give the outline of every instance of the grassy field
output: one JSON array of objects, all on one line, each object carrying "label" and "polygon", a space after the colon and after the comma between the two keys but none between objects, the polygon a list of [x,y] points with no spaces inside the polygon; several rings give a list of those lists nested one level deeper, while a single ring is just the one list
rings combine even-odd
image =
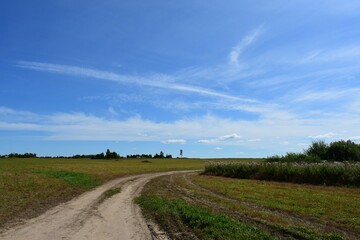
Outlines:
[{"label": "grassy field", "polygon": [[[6,224],[14,223],[20,219],[33,217],[60,203],[68,200],[105,182],[115,178],[127,175],[154,172],[174,170],[203,169],[205,160],[199,159],[130,159],[108,160],[83,159],[45,158],[0,158],[0,229]],[[232,159],[232,161],[251,161],[254,159]],[[229,159],[218,159],[218,161],[229,161]]]},{"label": "grassy field", "polygon": [[[141,197],[138,201],[147,217],[159,223],[169,234],[173,239],[330,239],[360,239],[360,189],[355,188],[315,186],[310,185],[251,180],[243,180],[212,176],[179,174],[181,175],[170,177],[162,177],[154,180],[147,184]],[[221,232],[223,225],[227,226],[231,229],[226,234]],[[247,236],[239,235],[236,231],[241,228]]]},{"label": "grassy field", "polygon": [[12,158],[0,158],[0,227],[6,223],[13,222],[21,218],[27,218],[35,216],[49,208],[61,202],[68,200],[109,180],[126,175],[151,172],[186,169],[200,169],[204,167],[204,161],[199,159],[147,159],[148,162],[143,162],[145,159],[121,159],[117,161],[113,160],[71,159],[54,159],[32,158],[28,159]]}]

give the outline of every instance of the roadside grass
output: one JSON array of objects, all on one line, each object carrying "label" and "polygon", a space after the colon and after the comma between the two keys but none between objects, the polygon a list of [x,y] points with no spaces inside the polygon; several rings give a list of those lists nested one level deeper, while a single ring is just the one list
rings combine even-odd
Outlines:
[{"label": "roadside grass", "polygon": [[196,235],[202,239],[215,240],[233,240],[240,239],[245,240],[268,239],[276,239],[274,238],[255,227],[237,222],[227,216],[216,214],[197,206],[189,204],[181,200],[170,199],[157,196],[143,196],[136,199],[136,202],[146,211],[156,212],[156,214],[162,222],[162,226],[168,229],[172,228],[172,224],[169,224],[169,218],[176,222],[176,224],[180,225],[184,224],[190,227],[194,231]]},{"label": "roadside grass", "polygon": [[[248,192],[241,192],[242,190],[235,192],[245,198],[236,198],[233,195],[229,196],[219,190],[225,188],[227,192],[238,191],[235,189],[229,189],[230,184],[221,180],[223,179],[227,180],[242,181],[237,179],[228,179],[219,177],[197,176],[191,177],[184,174],[180,174],[176,176],[155,178],[145,186],[142,193],[142,197],[150,197],[155,196],[176,201],[180,199],[190,205],[199,207],[215,214],[229,217],[234,221],[248,226],[255,227],[260,231],[277,239],[300,239],[323,240],[358,239],[358,232],[352,228],[352,224],[341,225],[341,221],[335,223],[330,220],[326,222],[326,213],[323,217],[324,223],[318,219],[307,215],[278,208],[270,207],[263,203],[258,203],[247,199]],[[172,217],[154,210],[143,208],[145,216],[155,221],[165,230],[169,232],[172,239],[206,239],[201,230],[193,230],[186,221],[174,222],[174,217]],[[296,197],[290,192],[284,191],[278,194],[277,199],[271,199],[271,201],[279,201],[283,196],[290,199]],[[266,197],[264,192],[257,193],[257,186],[251,186],[248,190],[260,199]],[[197,237],[187,236],[188,232],[195,232]],[[357,217],[357,213],[354,212],[346,217]],[[209,184],[198,184],[197,178]],[[312,209],[303,206],[305,212]],[[355,207],[348,206],[348,211]],[[208,185],[215,186],[212,190]],[[211,179],[213,182],[208,182],[207,178]],[[333,188],[336,194],[337,188]],[[280,192],[281,187],[277,186]],[[271,192],[271,187],[269,187],[269,192]],[[300,185],[306,188],[306,185]]]},{"label": "roadside grass", "polygon": [[302,183],[306,183],[322,185],[337,185],[360,186],[360,163],[342,162],[327,162],[325,161],[320,163],[291,163],[269,162],[237,162],[233,163],[227,162],[209,162],[206,164],[204,174],[236,178],[249,179],[270,180],[286,182]]},{"label": "roadside grass", "polygon": [[0,158],[0,232],[5,225],[10,225],[24,218],[28,218],[37,216],[48,209],[62,202],[69,200],[74,197],[105,182],[115,178],[127,175],[174,170],[202,169],[204,166],[204,160],[200,159],[148,159],[152,163],[142,163],[143,159],[100,160],[90,159],[32,158],[26,159],[22,158]]},{"label": "roadside grass", "polygon": [[209,176],[193,176],[195,183],[205,188],[233,199],[258,204],[274,210],[279,210],[287,212],[309,221],[313,221],[333,227],[356,233],[360,237],[360,189],[356,188],[334,187],[316,186],[297,184],[252,180],[243,180]]}]

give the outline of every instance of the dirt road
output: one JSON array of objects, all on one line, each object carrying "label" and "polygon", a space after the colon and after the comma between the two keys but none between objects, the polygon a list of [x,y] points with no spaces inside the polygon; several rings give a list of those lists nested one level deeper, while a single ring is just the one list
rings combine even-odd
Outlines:
[{"label": "dirt road", "polygon": [[[142,240],[167,239],[163,235],[155,236],[150,231],[147,224],[141,214],[139,207],[133,203],[133,199],[139,195],[144,185],[150,180],[155,177],[177,173],[182,171],[171,171],[173,172],[153,173],[132,176],[120,178],[109,182],[66,203],[60,205],[48,211],[39,217],[29,220],[25,224],[9,230],[0,235],[0,239],[27,240],[71,240],[80,240],[84,239],[103,240],[113,239],[122,240]],[[104,191],[121,185],[121,192],[102,202]]]}]

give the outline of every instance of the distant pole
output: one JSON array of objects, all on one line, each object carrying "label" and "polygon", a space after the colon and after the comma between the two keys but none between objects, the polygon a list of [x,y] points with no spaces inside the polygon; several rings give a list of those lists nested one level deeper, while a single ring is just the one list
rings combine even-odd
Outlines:
[{"label": "distant pole", "polygon": [[184,150],[180,149],[180,157],[184,156],[183,155],[183,151]]}]

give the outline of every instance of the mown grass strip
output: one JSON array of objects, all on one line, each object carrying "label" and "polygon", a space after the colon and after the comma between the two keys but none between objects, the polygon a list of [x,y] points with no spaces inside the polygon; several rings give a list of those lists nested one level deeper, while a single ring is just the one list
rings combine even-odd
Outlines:
[{"label": "mown grass strip", "polygon": [[161,221],[159,224],[165,229],[171,228],[171,221],[175,221],[175,224],[180,225],[185,225],[191,228],[194,233],[201,239],[212,240],[234,240],[239,239],[243,240],[270,239],[275,239],[275,238],[255,227],[247,225],[237,222],[226,216],[216,214],[196,206],[188,204],[181,200],[164,198],[157,196],[149,196],[142,196],[136,199],[136,202],[146,211],[157,215],[156,219]]},{"label": "mown grass strip", "polygon": [[205,167],[204,174],[236,178],[251,179],[280,181],[298,183],[305,183],[321,185],[339,185],[360,186],[360,163],[340,162],[305,163],[290,163],[268,162],[263,162],[257,163],[253,162],[247,163],[209,162]]},{"label": "mown grass strip", "polygon": [[74,186],[85,190],[89,190],[100,185],[102,183],[100,180],[93,177],[89,175],[82,173],[73,172],[61,171],[39,171],[41,172],[36,172],[39,173],[44,174],[50,177],[57,178],[55,179],[60,179]]}]

